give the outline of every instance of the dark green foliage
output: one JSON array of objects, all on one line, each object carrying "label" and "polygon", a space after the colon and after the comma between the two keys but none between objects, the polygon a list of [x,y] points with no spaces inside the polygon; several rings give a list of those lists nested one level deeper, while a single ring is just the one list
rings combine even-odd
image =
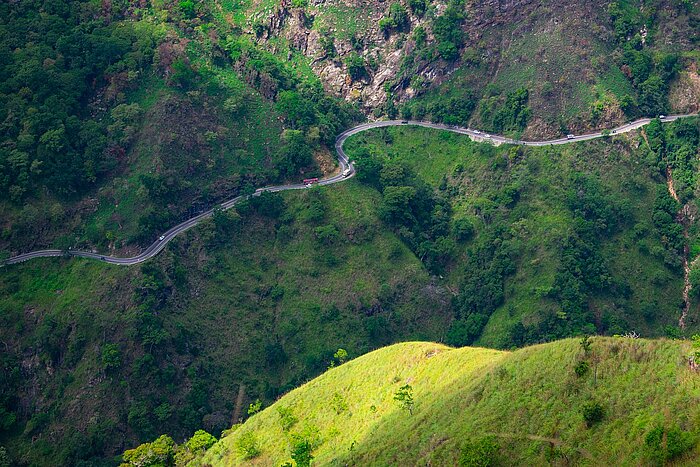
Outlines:
[{"label": "dark green foliage", "polygon": [[348,73],[353,80],[357,80],[361,79],[367,75],[364,59],[355,52],[353,51],[346,57],[345,61],[348,71]]},{"label": "dark green foliage", "polygon": [[388,15],[380,20],[379,23],[380,28],[386,35],[393,30],[401,31],[408,27],[409,21],[408,15],[404,7],[399,3],[394,3],[390,4]]},{"label": "dark green foliage", "polygon": [[462,217],[454,219],[453,224],[453,231],[456,239],[461,241],[465,241],[471,239],[474,234],[475,229],[473,221],[469,218],[465,217]]},{"label": "dark green foliage", "polygon": [[298,467],[309,467],[314,457],[312,454],[312,446],[311,442],[307,439],[296,439],[293,443],[291,453],[292,458],[295,462]]},{"label": "dark green foliage", "polygon": [[496,464],[496,458],[499,448],[496,438],[492,436],[487,436],[481,438],[469,440],[462,447],[459,459],[459,467],[490,467]]},{"label": "dark green foliage", "polygon": [[102,365],[106,372],[117,370],[121,367],[121,353],[118,345],[114,344],[106,344],[102,350]]},{"label": "dark green foliage", "polygon": [[520,88],[507,94],[505,103],[497,110],[493,118],[493,126],[496,132],[501,132],[511,130],[523,130],[527,124],[532,110],[527,106],[529,95],[528,90],[524,88]]},{"label": "dark green foliage", "polygon": [[[123,142],[109,138],[107,131],[110,119],[94,120],[83,110],[83,103],[91,93],[94,86],[106,86],[118,74],[134,76],[149,71],[158,39],[146,30],[129,23],[109,24],[100,19],[99,4],[85,1],[77,2],[56,1],[52,2],[14,3],[0,18],[4,32],[0,49],[14,51],[0,62],[2,117],[4,124],[1,131],[0,170],[0,196],[18,201],[40,189],[46,189],[62,196],[81,194],[94,186],[117,162],[109,155]],[[134,80],[117,85],[112,81],[114,91],[122,92],[135,84]]]},{"label": "dark green foliage", "polygon": [[285,115],[293,128],[302,128],[307,127],[315,123],[316,117],[314,105],[311,101],[303,97],[300,93],[293,91],[283,91],[279,93],[276,104],[279,111]]},{"label": "dark green foliage", "polygon": [[639,8],[630,2],[614,1],[608,7],[608,12],[612,21],[617,39],[623,50],[619,64],[630,80],[637,92],[637,108],[629,100],[623,107],[627,115],[634,115],[638,113],[648,116],[655,116],[665,112],[668,107],[668,96],[669,84],[681,69],[681,65],[677,53],[662,53],[652,54],[648,47],[650,42],[650,36],[643,40],[640,34],[642,27],[649,29],[655,27],[653,23],[657,20],[655,16],[655,8]]},{"label": "dark green foliage", "polygon": [[260,195],[251,197],[244,203],[238,204],[238,211],[243,215],[254,213],[272,218],[279,218],[286,211],[286,206],[283,198],[279,193],[263,192]]},{"label": "dark green foliage", "polygon": [[580,378],[586,375],[590,370],[590,366],[588,362],[584,360],[577,362],[574,368],[574,371],[576,375]]},{"label": "dark green foliage", "polygon": [[422,17],[425,13],[427,9],[428,4],[428,0],[408,0],[408,5],[411,11],[417,16]]},{"label": "dark green foliage", "polygon": [[414,29],[413,34],[413,38],[416,44],[416,48],[417,46],[419,48],[424,46],[427,40],[427,33],[424,27],[420,26],[419,26]]},{"label": "dark green foliage", "polygon": [[438,52],[443,59],[450,61],[455,60],[459,55],[459,50],[464,42],[464,33],[462,30],[462,23],[466,18],[463,0],[452,0],[448,5],[443,14],[437,17],[433,21],[432,30],[437,42],[437,46]]},{"label": "dark green foliage", "polygon": [[657,425],[648,432],[645,438],[645,445],[646,455],[655,465],[666,465],[666,463],[673,460],[692,448],[695,443],[695,437],[690,433],[683,430],[676,425],[669,427],[662,425]]},{"label": "dark green foliage", "polygon": [[596,331],[592,328],[593,317],[590,313],[588,302],[591,296],[609,289],[612,285],[612,279],[605,259],[601,256],[599,245],[604,236],[616,231],[630,217],[626,206],[611,195],[605,193],[595,178],[576,174],[572,181],[572,186],[568,193],[567,203],[574,216],[573,229],[572,233],[564,243],[561,254],[561,265],[556,277],[552,293],[560,304],[567,320],[567,327],[575,333]]},{"label": "dark green foliage", "polygon": [[604,419],[605,415],[605,409],[599,402],[595,401],[591,401],[584,403],[581,409],[581,413],[586,424],[589,428],[600,422]]}]

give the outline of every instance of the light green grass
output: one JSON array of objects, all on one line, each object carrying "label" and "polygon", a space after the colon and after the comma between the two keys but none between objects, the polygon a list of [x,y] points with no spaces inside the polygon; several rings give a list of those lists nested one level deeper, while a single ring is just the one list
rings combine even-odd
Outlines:
[{"label": "light green grass", "polygon": [[[677,424],[685,430],[698,431],[698,376],[687,368],[684,356],[688,350],[681,342],[640,340],[617,338],[594,338],[591,356],[585,357],[576,338],[527,348],[510,353],[478,348],[451,349],[442,345],[420,342],[399,344],[370,353],[331,370],[288,394],[259,414],[254,416],[211,449],[200,465],[278,465],[290,459],[289,440],[295,434],[314,440],[314,465],[455,465],[460,449],[467,439],[493,434],[500,446],[498,460],[509,465],[543,465],[554,451],[538,437],[553,439],[556,447],[577,465],[645,465],[644,436],[656,424]],[[580,412],[581,406],[592,398],[604,404],[606,416],[600,424],[587,429]],[[240,438],[251,432],[259,444],[261,455],[251,461],[243,462],[237,448]],[[414,391],[415,409],[413,415],[401,409],[392,397],[403,384],[410,384]],[[574,363],[585,358],[598,360],[596,377],[592,372],[579,379],[573,371]],[[299,420],[287,433],[282,430],[278,413],[280,407],[290,409]],[[331,402],[335,396],[344,399],[348,409],[338,414]],[[677,464],[692,465],[698,458],[694,450]]]}]

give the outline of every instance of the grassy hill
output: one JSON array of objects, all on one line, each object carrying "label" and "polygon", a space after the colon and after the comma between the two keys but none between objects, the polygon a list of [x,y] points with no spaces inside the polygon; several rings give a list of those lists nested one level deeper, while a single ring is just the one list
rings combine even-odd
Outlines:
[{"label": "grassy hill", "polygon": [[[494,464],[462,464],[467,465],[653,465],[669,459],[669,448],[673,453],[675,465],[697,465],[699,455],[695,448],[700,428],[698,402],[700,397],[699,376],[687,366],[688,345],[679,341],[614,338],[593,338],[587,351],[577,338],[506,352],[479,348],[450,348],[439,344],[416,342],[398,344],[369,353],[331,370],[293,391],[247,421],[212,447],[197,465],[278,465],[291,460],[290,447],[305,439],[311,445],[314,465],[453,465],[471,456],[461,453],[467,444],[487,447]],[[414,405],[410,414],[393,397],[406,384],[412,388]],[[584,409],[599,403],[603,411],[600,421],[584,420]],[[666,445],[657,441],[659,432],[665,433]],[[576,368],[587,365],[588,369],[577,374]]]}]

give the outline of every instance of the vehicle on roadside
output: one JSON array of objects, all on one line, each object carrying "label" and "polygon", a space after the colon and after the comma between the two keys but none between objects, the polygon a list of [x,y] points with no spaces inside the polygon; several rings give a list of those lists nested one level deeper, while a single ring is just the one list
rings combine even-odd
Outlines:
[{"label": "vehicle on roadside", "polygon": [[575,139],[575,135],[571,134],[567,134],[567,139],[572,140],[570,139]]},{"label": "vehicle on roadside", "polygon": [[342,175],[344,178],[348,177],[351,173],[351,172],[350,168],[346,168],[343,172]]},{"label": "vehicle on roadside", "polygon": [[659,119],[664,119],[667,117],[664,115],[659,115]]},{"label": "vehicle on roadside", "polygon": [[310,179],[304,179],[302,183],[308,187],[309,187],[314,184],[318,183],[319,179],[317,178],[308,178]]}]

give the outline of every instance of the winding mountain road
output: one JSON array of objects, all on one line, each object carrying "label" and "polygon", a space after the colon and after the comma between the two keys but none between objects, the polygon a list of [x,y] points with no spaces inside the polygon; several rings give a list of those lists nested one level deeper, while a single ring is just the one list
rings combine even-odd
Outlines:
[{"label": "winding mountain road", "polygon": [[[319,180],[317,185],[328,185],[341,182],[355,175],[355,169],[343,149],[344,142],[352,135],[375,128],[410,125],[449,131],[468,136],[475,141],[490,142],[494,144],[510,144],[528,146],[540,146],[559,145],[605,137],[603,131],[544,141],[529,141],[517,140],[497,135],[491,135],[477,130],[450,125],[408,120],[389,120],[361,124],[342,133],[337,137],[335,145],[340,169],[338,174]],[[47,249],[21,254],[6,260],[3,265],[14,264],[41,257],[78,257],[94,259],[117,265],[133,265],[141,263],[158,254],[173,238],[212,216],[215,208],[212,208],[173,227],[161,235],[157,240],[138,255],[128,258],[120,258],[87,251]],[[609,130],[610,136],[635,130],[651,122],[651,118],[643,118]],[[308,188],[306,184],[291,184],[259,188],[250,196],[258,196],[264,192],[276,192]],[[241,195],[218,205],[224,210],[231,208],[245,198],[245,195]],[[698,116],[695,114],[663,116],[662,123],[672,122],[680,118]]]}]

